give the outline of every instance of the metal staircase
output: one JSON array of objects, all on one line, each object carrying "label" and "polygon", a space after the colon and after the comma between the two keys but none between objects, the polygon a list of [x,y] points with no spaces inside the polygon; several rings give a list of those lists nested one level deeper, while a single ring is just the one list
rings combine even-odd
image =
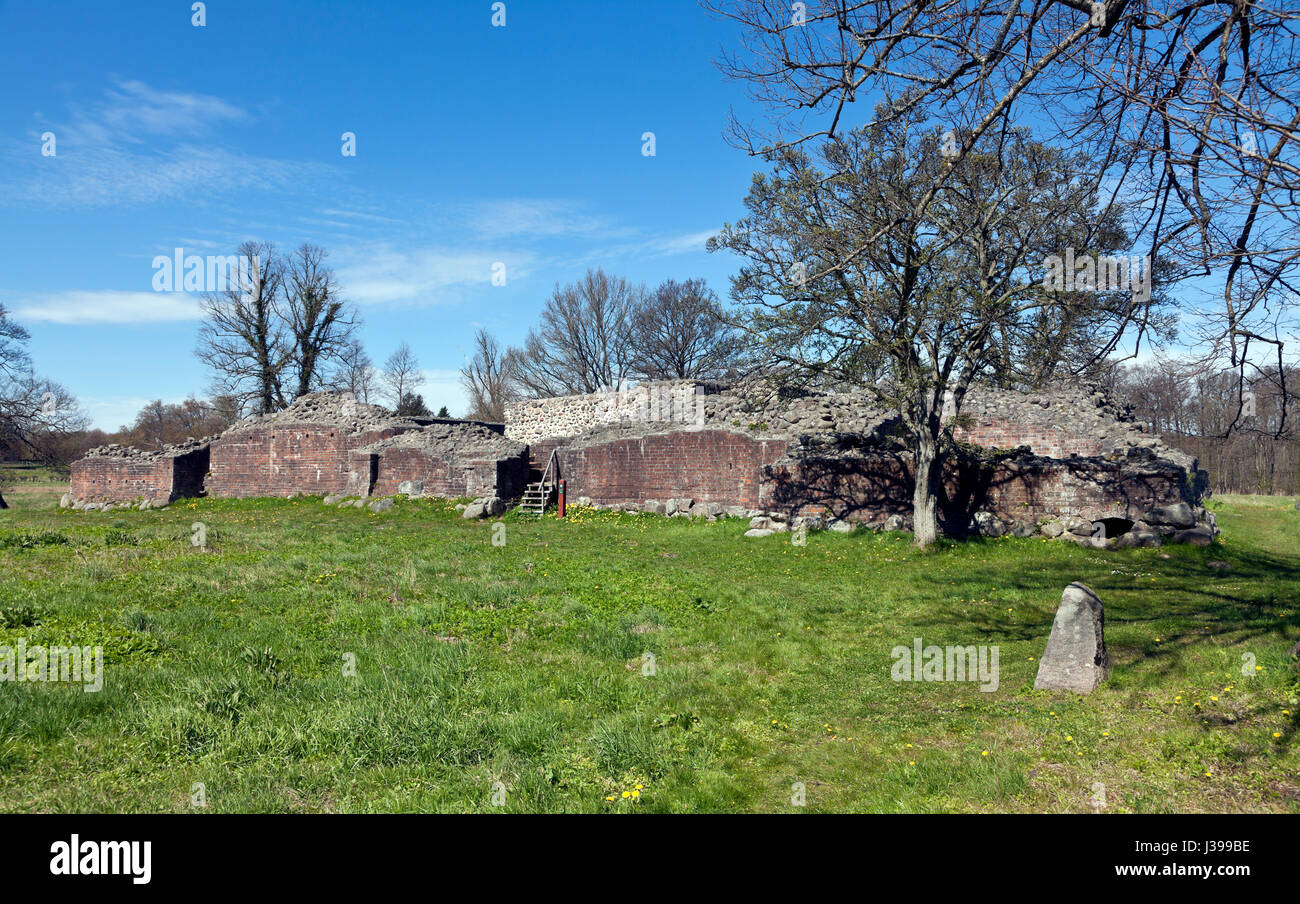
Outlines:
[{"label": "metal staircase", "polygon": [[557,485],[555,474],[556,454],[553,449],[541,481],[528,485],[524,492],[518,509],[521,513],[542,516]]}]

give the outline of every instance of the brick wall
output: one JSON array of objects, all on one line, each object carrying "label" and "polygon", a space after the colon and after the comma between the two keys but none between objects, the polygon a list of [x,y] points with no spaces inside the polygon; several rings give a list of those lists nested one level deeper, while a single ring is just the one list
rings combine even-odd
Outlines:
[{"label": "brick wall", "polygon": [[337,427],[318,424],[278,424],[272,427],[230,432],[213,442],[207,488],[209,495],[220,498],[282,497],[294,494],[321,495],[349,492],[360,475],[351,476],[353,450],[404,432],[403,428],[387,428],[352,434]]},{"label": "brick wall", "polygon": [[565,479],[568,499],[586,496],[601,504],[620,504],[678,498],[759,508],[764,507],[762,470],[785,454],[786,440],[756,440],[746,435],[718,430],[687,430],[616,440],[583,448],[565,447],[558,450],[559,476]]},{"label": "brick wall", "polygon": [[72,463],[70,493],[75,500],[129,502],[139,499],[172,501],[176,499],[202,495],[204,476],[209,466],[209,451],[206,446],[192,452],[173,456],[91,456]]},{"label": "brick wall", "polygon": [[395,447],[373,453],[353,452],[354,471],[365,474],[373,462],[374,482],[370,492],[377,496],[396,495],[399,485],[405,481],[421,481],[425,495],[453,498],[498,495],[509,500],[521,496],[528,474],[527,452],[511,458],[450,462],[419,448]]}]

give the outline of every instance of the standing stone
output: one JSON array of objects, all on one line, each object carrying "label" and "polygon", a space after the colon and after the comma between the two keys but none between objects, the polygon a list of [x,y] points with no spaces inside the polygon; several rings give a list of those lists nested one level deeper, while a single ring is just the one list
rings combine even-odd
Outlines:
[{"label": "standing stone", "polygon": [[1098,596],[1083,583],[1074,582],[1065,589],[1054,620],[1050,636],[1036,677],[1035,688],[1046,690],[1068,690],[1083,694],[1090,692],[1109,676],[1109,662],[1104,640],[1104,616],[1102,603]]}]

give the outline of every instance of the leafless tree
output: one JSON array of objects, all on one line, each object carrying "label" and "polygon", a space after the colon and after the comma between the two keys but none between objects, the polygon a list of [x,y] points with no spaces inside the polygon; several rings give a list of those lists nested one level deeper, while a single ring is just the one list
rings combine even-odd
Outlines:
[{"label": "leafless tree", "polygon": [[212,372],[217,393],[238,397],[242,406],[262,415],[285,407],[283,372],[293,355],[292,344],[286,333],[280,296],[283,285],[283,264],[272,244],[247,242],[239,247],[239,255],[251,276],[249,285],[229,285],[224,292],[206,294],[200,302],[205,319],[199,331],[196,353]]},{"label": "leafless tree", "polygon": [[471,403],[466,418],[499,423],[505,421],[505,406],[516,397],[514,369],[519,356],[508,353],[483,327],[476,330],[474,355],[461,367],[461,383]]},{"label": "leafless tree", "polygon": [[739,334],[727,321],[716,295],[703,279],[669,280],[663,282],[636,312],[633,323],[634,368],[638,376],[653,380],[697,378],[718,379],[731,375],[735,367],[740,347]]},{"label": "leafless tree", "polygon": [[523,394],[540,397],[590,393],[619,384],[633,375],[633,340],[635,316],[645,297],[643,287],[595,268],[577,282],[556,288],[544,307],[539,326],[530,333],[517,359],[516,380]]},{"label": "leafless tree", "polygon": [[[1300,44],[1295,37],[1300,11],[1287,0],[852,0],[792,5],[782,0],[706,0],[706,6],[739,25],[743,47],[719,61],[725,73],[743,81],[772,118],[768,124],[731,121],[732,139],[753,153],[837,134],[847,124],[917,115],[960,136],[949,162],[955,166],[989,133],[1009,122],[1032,123],[1040,140],[1086,154],[1094,177],[1127,203],[1134,246],[1169,264],[1171,280],[1195,279],[1187,288],[1202,372],[1237,371],[1239,408],[1243,408],[1246,380],[1267,370],[1286,383],[1291,354],[1284,341],[1293,326],[1300,235]],[[885,104],[865,117],[852,108],[864,99]],[[1285,429],[1290,384],[1284,384],[1279,428]],[[936,190],[948,177],[941,171],[933,177]]]},{"label": "leafless tree", "polygon": [[424,382],[418,360],[407,343],[403,342],[386,360],[382,376],[382,380],[386,388],[386,395],[392,401],[394,410],[400,408],[405,400]]},{"label": "leafless tree", "polygon": [[366,404],[371,404],[371,397],[375,394],[378,375],[373,363],[360,340],[354,337],[342,350],[338,358],[338,362],[328,383],[329,387],[335,391],[352,393],[357,400]]},{"label": "leafless tree", "polygon": [[286,328],[291,344],[290,362],[292,367],[294,399],[315,390],[325,383],[328,365],[338,361],[349,349],[359,319],[355,307],[342,300],[334,272],[325,264],[326,252],[318,246],[303,244],[290,258],[285,268],[284,291]]},{"label": "leafless tree", "polygon": [[[21,450],[24,457],[57,464],[61,440],[69,434],[86,429],[87,419],[74,398],[66,388],[37,374],[26,346],[31,337],[28,331],[10,318],[4,305],[0,304],[0,436],[4,441],[4,445]],[[8,507],[0,494],[0,508]]]}]

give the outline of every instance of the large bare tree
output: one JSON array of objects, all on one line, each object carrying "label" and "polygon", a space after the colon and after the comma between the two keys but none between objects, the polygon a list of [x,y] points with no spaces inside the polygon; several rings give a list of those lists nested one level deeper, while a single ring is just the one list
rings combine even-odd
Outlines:
[{"label": "large bare tree", "polygon": [[248,275],[218,292],[204,294],[201,303],[204,319],[199,332],[196,353],[213,373],[214,395],[233,396],[254,413],[267,413],[282,409],[294,399],[327,384],[331,367],[349,353],[359,319],[354,307],[342,299],[334,272],[325,264],[326,251],[306,243],[285,259],[268,243],[246,242],[239,247],[240,272]]},{"label": "large bare tree", "polygon": [[703,279],[669,280],[664,281],[637,310],[633,319],[634,367],[638,375],[650,379],[722,378],[732,375],[740,347],[739,335],[729,324],[716,295]]},{"label": "large bare tree", "polygon": [[212,372],[214,385],[219,393],[237,397],[245,408],[261,415],[281,409],[286,405],[283,382],[284,370],[292,356],[291,344],[286,334],[282,307],[283,263],[271,243],[244,242],[238,249],[242,272],[249,276],[245,284],[228,285],[224,291],[206,294],[200,301],[205,320],[199,330],[196,353]]},{"label": "large bare tree", "polygon": [[540,397],[592,393],[619,384],[633,375],[635,315],[645,298],[645,288],[594,268],[577,282],[562,286],[558,285],[544,306],[539,325],[528,335],[523,350],[517,357],[516,381],[524,393]]}]

